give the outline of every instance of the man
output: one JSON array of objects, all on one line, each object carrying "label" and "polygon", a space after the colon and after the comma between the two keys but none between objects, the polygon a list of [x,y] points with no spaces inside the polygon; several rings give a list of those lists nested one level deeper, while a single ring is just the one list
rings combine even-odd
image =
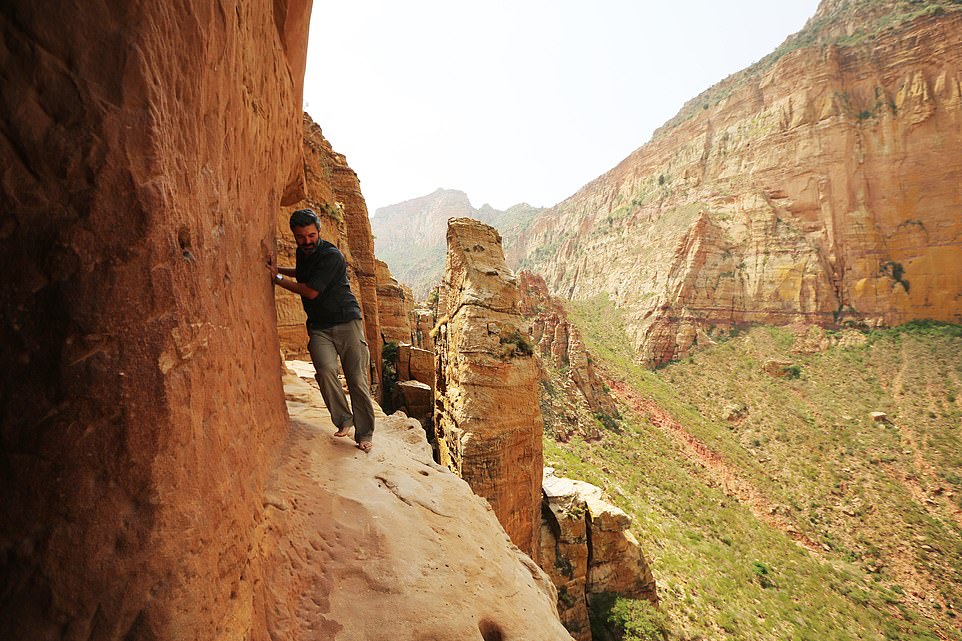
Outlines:
[{"label": "man", "polygon": [[[320,238],[319,219],[313,210],[303,209],[292,212],[290,226],[297,245],[295,268],[281,268],[270,265],[274,284],[299,295],[306,313],[309,338],[308,348],[316,371],[316,378],[326,405],[337,429],[334,436],[345,437],[353,426],[357,447],[365,452],[371,451],[374,426],[374,414],[369,385],[370,354],[364,334],[360,307],[350,288],[344,255],[334,245]],[[338,356],[341,362],[351,397],[350,407],[338,379]],[[285,277],[296,277],[296,282]]]}]

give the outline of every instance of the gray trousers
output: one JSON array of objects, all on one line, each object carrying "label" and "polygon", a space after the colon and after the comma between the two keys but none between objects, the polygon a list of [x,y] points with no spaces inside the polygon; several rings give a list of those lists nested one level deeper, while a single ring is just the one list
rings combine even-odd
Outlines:
[{"label": "gray trousers", "polygon": [[[308,347],[316,373],[315,377],[334,424],[340,429],[353,425],[355,429],[354,439],[358,443],[372,440],[375,419],[369,384],[370,355],[361,320],[353,320],[324,330],[309,329],[309,342]],[[338,356],[341,362],[350,393],[351,403],[350,407],[338,379]]]}]

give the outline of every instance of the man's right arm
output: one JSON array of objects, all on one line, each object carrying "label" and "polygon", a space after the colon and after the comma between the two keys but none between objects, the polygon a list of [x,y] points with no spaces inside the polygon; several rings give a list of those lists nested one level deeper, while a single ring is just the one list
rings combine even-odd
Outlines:
[{"label": "man's right arm", "polygon": [[296,277],[296,268],[277,267],[277,272],[282,275],[290,277]]}]

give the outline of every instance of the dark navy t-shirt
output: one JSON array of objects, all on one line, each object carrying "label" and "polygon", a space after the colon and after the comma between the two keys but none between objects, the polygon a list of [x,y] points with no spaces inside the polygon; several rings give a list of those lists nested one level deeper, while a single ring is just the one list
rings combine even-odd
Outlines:
[{"label": "dark navy t-shirt", "polygon": [[299,283],[305,283],[320,294],[312,300],[302,297],[302,303],[307,316],[307,324],[309,328],[326,329],[335,325],[362,318],[360,307],[357,300],[351,291],[346,268],[346,262],[342,253],[330,242],[320,240],[317,249],[309,256],[303,255],[299,249],[296,253],[296,278]]}]

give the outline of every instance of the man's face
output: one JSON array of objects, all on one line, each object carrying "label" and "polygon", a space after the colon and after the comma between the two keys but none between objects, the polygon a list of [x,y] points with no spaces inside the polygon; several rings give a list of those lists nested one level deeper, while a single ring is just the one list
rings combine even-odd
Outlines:
[{"label": "man's face", "polygon": [[294,227],[293,233],[299,252],[305,255],[311,255],[317,248],[319,241],[319,230],[315,225],[311,224],[306,226]]}]

